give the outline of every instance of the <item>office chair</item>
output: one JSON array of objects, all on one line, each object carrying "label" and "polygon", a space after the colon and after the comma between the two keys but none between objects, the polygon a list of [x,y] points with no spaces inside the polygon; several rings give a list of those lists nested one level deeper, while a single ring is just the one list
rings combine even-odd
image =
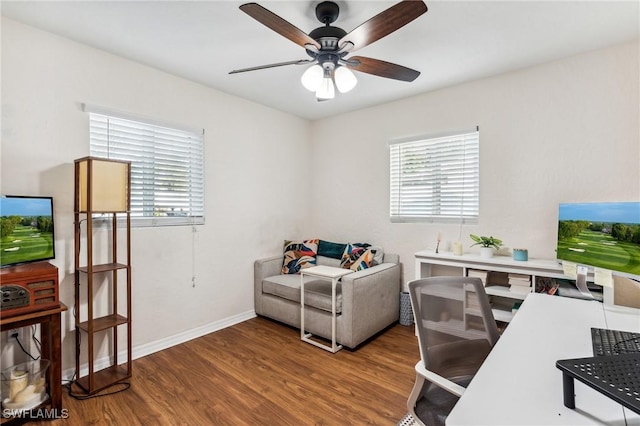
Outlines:
[{"label": "office chair", "polygon": [[447,416],[500,336],[482,282],[479,278],[465,277],[432,277],[412,281],[408,283],[418,337],[421,359],[415,366],[416,380],[407,404],[409,412],[420,425],[443,425]]}]

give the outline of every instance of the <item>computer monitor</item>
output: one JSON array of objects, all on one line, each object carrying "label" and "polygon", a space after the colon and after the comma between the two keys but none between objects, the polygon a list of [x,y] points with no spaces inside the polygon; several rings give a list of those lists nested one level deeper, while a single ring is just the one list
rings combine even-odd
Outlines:
[{"label": "computer monitor", "polygon": [[568,203],[559,205],[557,249],[557,258],[586,266],[601,268],[618,272],[625,276],[640,277],[640,202],[604,202],[602,203]]},{"label": "computer monitor", "polygon": [[587,273],[595,268],[600,268],[612,271],[619,275],[637,280],[640,276],[640,202],[602,202],[600,203],[564,203],[559,205],[558,221],[557,258],[564,261],[569,261],[577,264],[577,275],[576,286],[584,295],[590,295],[586,283]]}]

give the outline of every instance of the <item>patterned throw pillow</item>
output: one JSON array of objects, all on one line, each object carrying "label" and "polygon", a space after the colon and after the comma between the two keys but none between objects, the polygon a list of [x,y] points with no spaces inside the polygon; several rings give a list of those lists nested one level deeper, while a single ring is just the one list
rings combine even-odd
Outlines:
[{"label": "patterned throw pillow", "polygon": [[348,243],[342,256],[340,266],[345,269],[350,269],[354,271],[358,271],[369,268],[374,258],[373,252],[369,249],[360,245],[355,245]]},{"label": "patterned throw pillow", "polygon": [[316,265],[316,258],[319,239],[309,239],[311,240],[295,241],[284,240],[284,257],[283,261],[282,274],[292,274],[299,273],[301,269],[311,267]]}]

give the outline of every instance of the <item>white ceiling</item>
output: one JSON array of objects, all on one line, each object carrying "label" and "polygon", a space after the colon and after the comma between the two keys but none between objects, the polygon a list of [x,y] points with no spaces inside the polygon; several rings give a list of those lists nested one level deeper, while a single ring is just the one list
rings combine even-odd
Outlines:
[{"label": "white ceiling", "polygon": [[[232,75],[227,74],[233,69],[308,58],[302,48],[252,19],[238,8],[242,1],[13,1],[1,0],[2,15],[235,95],[308,119],[318,119],[473,80],[640,38],[640,1],[426,1],[428,12],[394,33],[358,51],[357,55],[389,61],[421,71],[420,77],[410,84],[356,72],[359,84],[349,94],[338,94],[333,101],[318,103],[314,94],[305,90],[299,80],[306,67],[294,65]],[[258,2],[307,33],[321,25],[315,18],[314,8],[319,1],[270,1]],[[342,11],[335,25],[349,31],[398,1],[337,1]]]}]

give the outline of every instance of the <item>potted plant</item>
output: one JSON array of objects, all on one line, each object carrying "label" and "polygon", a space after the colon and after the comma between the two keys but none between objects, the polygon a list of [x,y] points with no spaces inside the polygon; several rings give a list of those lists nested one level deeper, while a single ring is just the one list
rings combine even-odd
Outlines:
[{"label": "potted plant", "polygon": [[478,236],[470,233],[470,237],[475,243],[471,246],[481,245],[480,252],[481,257],[489,258],[493,256],[494,249],[499,250],[502,245],[502,240],[495,238],[491,236],[488,237],[484,236]]}]

